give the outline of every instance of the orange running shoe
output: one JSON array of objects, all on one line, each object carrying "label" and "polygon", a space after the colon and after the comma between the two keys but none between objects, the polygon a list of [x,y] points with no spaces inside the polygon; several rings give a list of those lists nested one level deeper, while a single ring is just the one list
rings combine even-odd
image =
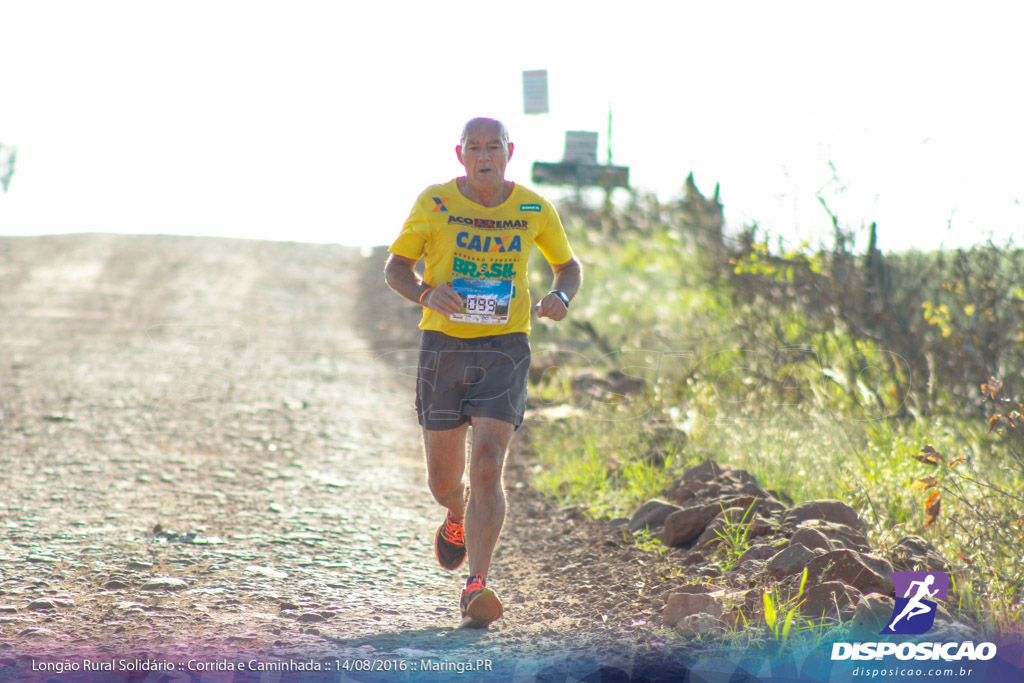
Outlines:
[{"label": "orange running shoe", "polygon": [[448,570],[456,570],[461,566],[466,557],[466,548],[463,522],[454,522],[449,511],[447,518],[438,529],[435,539],[435,552],[440,565]]},{"label": "orange running shoe", "polygon": [[491,589],[486,587],[485,579],[478,574],[469,579],[462,593],[460,606],[463,620],[461,626],[463,628],[483,628],[500,618],[503,614],[503,607],[497,595]]}]

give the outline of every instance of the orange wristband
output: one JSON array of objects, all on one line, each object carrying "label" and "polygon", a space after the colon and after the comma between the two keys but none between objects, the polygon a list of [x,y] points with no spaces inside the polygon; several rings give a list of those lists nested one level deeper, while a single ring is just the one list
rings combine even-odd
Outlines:
[{"label": "orange wristband", "polygon": [[419,298],[419,303],[424,306],[423,301],[427,294],[433,290],[433,288],[429,288],[423,292]]}]

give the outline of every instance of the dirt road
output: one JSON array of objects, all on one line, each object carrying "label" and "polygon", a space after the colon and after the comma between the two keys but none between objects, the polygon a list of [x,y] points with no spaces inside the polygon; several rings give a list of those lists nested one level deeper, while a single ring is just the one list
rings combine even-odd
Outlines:
[{"label": "dirt road", "polygon": [[[80,235],[0,240],[0,680],[42,680],[58,673],[53,661],[89,681],[88,666],[113,666],[121,680],[146,678],[132,662],[171,662],[178,679],[262,680],[516,680],[535,675],[561,681],[602,671],[637,673],[638,654],[662,651],[658,571],[614,531],[551,508],[523,483],[525,464],[518,456],[509,463],[510,514],[490,581],[507,603],[506,617],[485,632],[458,631],[458,594],[465,577],[440,570],[433,557],[432,535],[442,516],[424,485],[418,432],[411,406],[415,310],[384,289],[376,260],[342,247],[177,237]],[[286,674],[233,669],[251,660],[291,667]],[[465,672],[478,659],[484,668]]]}]

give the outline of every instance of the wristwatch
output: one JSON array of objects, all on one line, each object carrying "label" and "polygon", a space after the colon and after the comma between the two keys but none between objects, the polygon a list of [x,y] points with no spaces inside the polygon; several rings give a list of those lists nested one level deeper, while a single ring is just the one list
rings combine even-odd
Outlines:
[{"label": "wristwatch", "polygon": [[558,290],[553,290],[548,293],[551,294],[555,294],[562,302],[567,309],[568,309],[570,301],[568,296],[562,291]]}]

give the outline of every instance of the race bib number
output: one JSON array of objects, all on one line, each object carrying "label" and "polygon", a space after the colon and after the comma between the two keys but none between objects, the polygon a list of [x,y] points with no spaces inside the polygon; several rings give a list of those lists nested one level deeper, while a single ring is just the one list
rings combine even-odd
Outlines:
[{"label": "race bib number", "polygon": [[455,321],[484,324],[507,324],[513,291],[512,280],[469,278],[457,278],[452,281],[451,286],[463,298],[463,307],[461,312],[450,316],[450,320]]}]

